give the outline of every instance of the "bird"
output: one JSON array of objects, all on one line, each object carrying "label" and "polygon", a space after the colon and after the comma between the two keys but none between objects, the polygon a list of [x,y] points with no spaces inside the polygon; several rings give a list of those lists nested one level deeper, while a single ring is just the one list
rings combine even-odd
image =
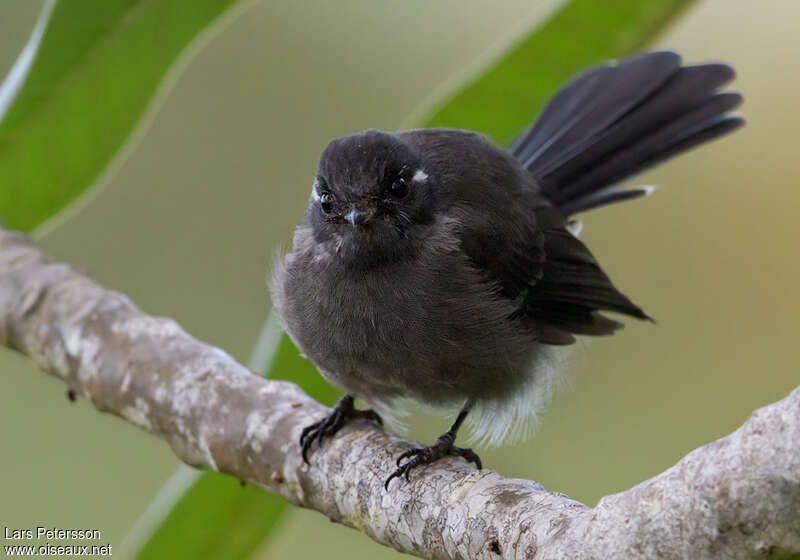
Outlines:
[{"label": "bird", "polygon": [[[684,66],[680,55],[669,50],[644,53],[598,65],[570,79],[506,151],[482,134],[450,127],[391,132],[368,130],[331,141],[321,155],[305,213],[294,234],[291,250],[277,261],[271,280],[272,303],[290,339],[327,381],[344,392],[329,415],[305,427],[300,438],[303,460],[309,464],[309,453],[353,419],[365,418],[382,424],[382,416],[396,420],[405,398],[458,413],[453,424],[430,446],[414,447],[399,456],[385,484],[387,491],[392,480],[448,456],[460,457],[482,469],[481,459],[472,449],[455,446],[456,435],[466,419],[476,441],[491,445],[529,436],[537,415],[564,376],[559,352],[581,336],[610,335],[624,326],[607,312],[651,322],[651,316],[616,288],[578,235],[575,214],[648,195],[651,187],[622,187],[621,182],[671,157],[736,129],[745,122],[734,110],[743,100],[739,93],[722,89],[736,76],[731,65],[716,62]],[[373,407],[364,411],[355,407],[356,397]]]}]

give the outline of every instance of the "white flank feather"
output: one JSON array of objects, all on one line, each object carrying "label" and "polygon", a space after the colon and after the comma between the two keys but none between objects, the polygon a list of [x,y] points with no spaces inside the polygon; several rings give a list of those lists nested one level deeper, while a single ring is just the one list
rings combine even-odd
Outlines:
[{"label": "white flank feather", "polygon": [[[567,355],[571,347],[540,345],[531,364],[531,370],[527,382],[512,395],[504,398],[479,400],[473,406],[465,421],[466,426],[470,433],[468,441],[472,444],[488,447],[494,447],[504,444],[512,444],[532,437],[538,426],[538,415],[549,403],[556,392],[563,386],[565,378]],[[408,399],[403,398],[385,399],[371,397],[365,400],[382,418],[388,431],[397,435],[406,435],[407,426],[403,419],[408,417],[409,413],[407,409]],[[441,411],[446,410],[454,419],[463,404],[443,407],[428,407],[422,402],[423,407]],[[442,432],[448,427],[443,425]]]},{"label": "white flank feather", "polygon": [[509,444],[530,438],[538,426],[538,414],[549,404],[554,394],[564,385],[568,348],[542,345],[538,349],[530,367],[532,372],[525,384],[513,394],[504,398],[478,400],[465,420],[471,435],[468,441],[476,445],[492,447],[504,444]]}]

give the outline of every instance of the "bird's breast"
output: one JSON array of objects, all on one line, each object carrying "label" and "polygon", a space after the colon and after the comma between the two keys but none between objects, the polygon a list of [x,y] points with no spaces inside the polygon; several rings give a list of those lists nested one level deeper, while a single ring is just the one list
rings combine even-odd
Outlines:
[{"label": "bird's breast", "polygon": [[330,249],[295,238],[295,250],[287,258],[279,279],[277,303],[288,332],[299,348],[332,383],[349,392],[366,397],[408,396],[432,403],[458,400],[487,390],[487,382],[503,382],[497,377],[510,376],[520,368],[531,345],[530,335],[521,331],[518,324],[510,319],[514,305],[497,295],[497,287],[485,280],[471,265],[452,239],[429,239],[422,251],[411,260],[363,269],[345,265]]}]

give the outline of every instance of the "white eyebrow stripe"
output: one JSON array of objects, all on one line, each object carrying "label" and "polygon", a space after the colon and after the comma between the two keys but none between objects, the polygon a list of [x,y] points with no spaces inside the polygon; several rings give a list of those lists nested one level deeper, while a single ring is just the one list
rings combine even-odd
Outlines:
[{"label": "white eyebrow stripe", "polygon": [[320,196],[317,190],[317,189],[319,185],[319,181],[318,177],[315,177],[312,186],[311,198],[316,202],[320,202]]},{"label": "white eyebrow stripe", "polygon": [[428,175],[422,168],[416,170],[415,174],[413,175],[412,180],[416,182],[424,182],[428,179]]}]

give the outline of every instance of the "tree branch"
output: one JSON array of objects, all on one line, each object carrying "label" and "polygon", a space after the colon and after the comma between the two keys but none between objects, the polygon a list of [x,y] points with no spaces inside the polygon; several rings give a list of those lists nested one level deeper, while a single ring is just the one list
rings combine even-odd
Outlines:
[{"label": "tree branch", "polygon": [[745,558],[777,552],[800,553],[800,387],[780,401],[757,411],[734,433],[694,451],[665,472],[626,491],[603,498],[593,509],[531,481],[505,478],[490,470],[477,471],[457,459],[444,460],[420,471],[409,483],[395,483],[386,493],[382,483],[393,468],[393,459],[412,444],[393,438],[366,422],[349,425],[314,453],[311,468],[303,464],[297,442],[302,428],[328,413],[292,383],[266,380],[241,366],[226,353],[192,338],[172,320],[145,315],[126,296],[104,289],[68,265],[53,262],[21,234],[2,230],[0,234],[0,342],[29,356],[43,370],[58,377],[100,409],[122,417],[164,439],[180,459],[193,466],[216,469],[278,493],[296,505],[315,509],[333,520],[363,531],[381,544],[428,558]]}]

